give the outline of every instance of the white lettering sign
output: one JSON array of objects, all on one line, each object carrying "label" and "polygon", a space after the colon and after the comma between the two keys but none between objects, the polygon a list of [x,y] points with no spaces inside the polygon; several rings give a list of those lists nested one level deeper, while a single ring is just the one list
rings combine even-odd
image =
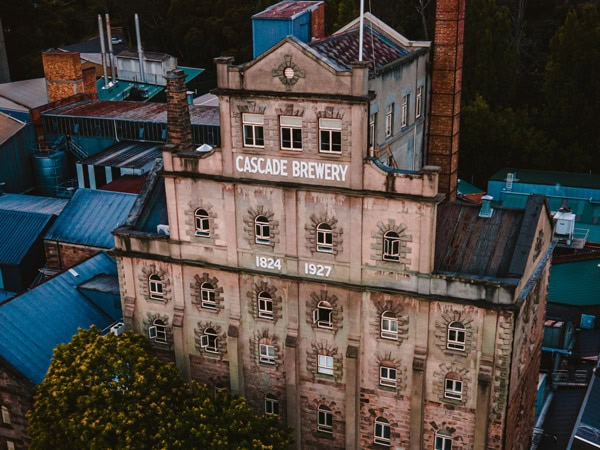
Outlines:
[{"label": "white lettering sign", "polygon": [[329,277],[333,266],[310,263],[305,263],[304,268],[305,274],[322,277]]},{"label": "white lettering sign", "polygon": [[[320,180],[346,182],[348,168],[348,164],[295,160],[291,160],[291,176],[298,178],[305,178],[313,180]],[[271,175],[285,177],[289,177],[288,168],[289,161],[286,159],[270,158],[255,156],[249,156],[237,155],[235,162],[235,167],[238,172],[264,175]]]}]

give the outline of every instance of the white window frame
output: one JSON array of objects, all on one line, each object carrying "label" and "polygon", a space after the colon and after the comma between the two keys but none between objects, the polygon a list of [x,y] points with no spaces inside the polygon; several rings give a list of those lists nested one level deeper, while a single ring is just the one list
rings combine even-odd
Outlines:
[{"label": "white window frame", "polygon": [[265,397],[265,415],[270,416],[279,416],[279,402],[277,398],[271,394],[267,394]]},{"label": "white window frame", "polygon": [[376,126],[377,118],[376,120],[377,113],[372,113],[369,117],[369,146],[373,148],[375,147],[375,140]]},{"label": "white window frame", "polygon": [[324,405],[319,405],[317,415],[317,431],[329,434],[333,434],[333,414],[331,409]]},{"label": "white window frame", "polygon": [[408,94],[402,97],[401,116],[401,127],[406,127],[408,124],[409,104],[409,101],[410,95]]},{"label": "white window frame", "polygon": [[393,387],[394,389],[397,385],[397,368],[388,366],[382,365],[380,367],[380,380],[379,384],[382,386]]},{"label": "white window frame", "polygon": [[213,309],[213,310],[217,309],[216,297],[216,293],[214,288],[212,284],[207,282],[203,282],[200,289],[201,307],[208,309]]},{"label": "white window frame", "polygon": [[446,377],[444,381],[444,397],[449,399],[458,400],[462,400],[463,390],[463,381],[450,377]]},{"label": "white window frame", "polygon": [[452,450],[452,438],[446,434],[437,431],[435,435],[434,450]]},{"label": "white window frame", "polygon": [[210,237],[210,218],[208,213],[205,209],[199,208],[196,209],[194,214],[195,230],[195,235],[201,237]]},{"label": "white window frame", "polygon": [[398,340],[398,320],[396,316],[393,312],[389,311],[384,311],[381,315],[381,337],[385,339]]},{"label": "white window frame", "polygon": [[150,339],[157,343],[168,343],[167,334],[167,327],[161,319],[154,319],[152,326],[149,326],[148,331],[148,335]]},{"label": "white window frame", "polygon": [[260,114],[247,113],[243,113],[242,117],[243,125],[243,143],[244,147],[249,147],[264,148],[264,115]]},{"label": "white window frame", "polygon": [[218,336],[215,330],[211,328],[206,328],[201,336],[200,347],[207,352],[212,353],[219,353],[218,348]]},{"label": "white window frame", "polygon": [[325,222],[317,224],[316,230],[317,246],[316,248],[317,252],[328,253],[333,253],[333,231],[332,226]]},{"label": "white window frame", "polygon": [[391,103],[386,106],[385,127],[385,134],[386,138],[392,136],[393,134],[393,129],[394,111],[395,103]]},{"label": "white window frame", "polygon": [[448,325],[447,334],[447,348],[453,350],[465,351],[466,346],[466,330],[463,324],[457,321],[453,321]]},{"label": "white window frame", "polygon": [[400,236],[396,231],[389,230],[384,234],[383,239],[383,250],[382,259],[386,261],[391,261],[396,262],[400,260]]},{"label": "white window frame", "polygon": [[342,119],[335,119],[319,118],[319,153],[336,154],[342,154]]},{"label": "white window frame", "polygon": [[269,343],[259,343],[259,362],[267,364],[275,364],[275,347]]},{"label": "white window frame", "polygon": [[319,328],[329,329],[333,329],[333,323],[332,319],[333,309],[332,305],[328,302],[324,301],[320,301],[317,306],[313,311],[313,323],[316,323]]},{"label": "white window frame", "polygon": [[274,316],[273,311],[273,303],[272,296],[268,292],[262,291],[257,295],[257,303],[258,317],[272,320]]},{"label": "white window frame", "polygon": [[[302,138],[302,117],[294,116],[280,116],[280,148],[283,150],[298,151],[302,151],[303,147]],[[284,138],[288,138],[288,142],[284,143]]]},{"label": "white window frame", "polygon": [[334,361],[333,356],[326,355],[322,354],[318,354],[318,363],[317,372],[320,374],[332,376],[334,375]]},{"label": "white window frame", "polygon": [[255,216],[255,242],[258,244],[269,245],[271,242],[270,231],[271,227],[270,222],[266,216],[262,215]]},{"label": "white window frame", "polygon": [[152,274],[148,277],[149,295],[150,299],[157,300],[164,300],[164,284],[160,276],[156,274]]},{"label": "white window frame", "polygon": [[415,110],[415,116],[417,119],[420,118],[423,112],[423,86],[418,86],[417,89],[416,97]]},{"label": "white window frame", "polygon": [[374,443],[385,446],[391,446],[391,429],[389,421],[383,417],[376,417],[374,425]]}]

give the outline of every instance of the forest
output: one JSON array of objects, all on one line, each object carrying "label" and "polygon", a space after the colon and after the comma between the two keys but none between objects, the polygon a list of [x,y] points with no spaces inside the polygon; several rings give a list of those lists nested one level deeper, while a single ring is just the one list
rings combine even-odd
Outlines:
[{"label": "forest", "polygon": [[[502,167],[600,173],[600,0],[466,0],[459,171],[460,177],[484,189],[491,174]],[[122,27],[125,38],[131,47],[135,47],[134,13],[139,13],[144,50],[167,52],[177,57],[180,64],[213,70],[213,59],[218,56],[234,56],[237,63],[251,59],[251,16],[277,0],[0,0],[0,10],[12,81],[42,76],[41,51],[81,41],[97,34],[97,14],[110,13],[112,26]],[[365,0],[365,8],[411,40],[432,40],[434,33],[435,0]],[[359,0],[325,0],[326,32],[331,33],[359,15]]]}]

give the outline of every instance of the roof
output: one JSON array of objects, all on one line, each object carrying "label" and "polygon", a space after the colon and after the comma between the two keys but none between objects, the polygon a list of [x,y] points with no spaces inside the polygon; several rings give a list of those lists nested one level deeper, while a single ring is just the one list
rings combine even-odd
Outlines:
[{"label": "roof", "polygon": [[45,78],[32,79],[0,84],[0,96],[10,100],[29,109],[33,109],[49,103]]},{"label": "roof", "polygon": [[46,229],[53,217],[53,215],[28,212],[5,210],[0,209],[0,235],[2,238],[0,241],[0,264],[11,265],[19,265],[28,253],[33,244],[39,239]]},{"label": "roof", "polygon": [[145,176],[128,175],[124,175],[103,186],[98,189],[108,191],[125,193],[138,194],[142,191],[146,178]]},{"label": "roof", "polygon": [[495,208],[491,217],[485,218],[479,216],[480,206],[447,202],[438,206],[435,257],[435,271],[477,278],[500,279],[519,277],[523,275],[541,212],[545,205],[543,196],[530,196],[527,211]]},{"label": "roof", "polygon": [[96,85],[98,94],[98,99],[102,101],[121,101],[129,97],[132,90],[138,90],[144,93],[144,100],[148,100],[154,97],[158,94],[164,91],[164,86],[119,79],[116,83],[109,81],[107,86],[103,77],[101,77],[96,81]]},{"label": "roof", "polygon": [[457,192],[458,195],[462,195],[475,194],[486,193],[483,190],[461,179],[458,179]]},{"label": "roof", "polygon": [[9,116],[0,112],[0,146],[16,134],[27,125],[24,123]]},{"label": "roof", "polygon": [[[169,59],[174,57],[166,53],[160,52],[154,52],[144,51],[143,54],[145,61],[165,61]],[[133,51],[127,50],[122,50],[117,56],[117,58],[138,59],[139,57],[138,53]]]},{"label": "roof", "polygon": [[96,154],[81,161],[82,164],[98,166],[138,169],[142,169],[146,167],[150,169],[155,159],[162,157],[161,149],[162,145],[155,143],[127,141],[121,141]]},{"label": "roof", "polygon": [[79,188],[75,193],[59,217],[50,228],[44,238],[48,240],[71,243],[107,249],[112,248],[115,243],[111,231],[124,223],[136,199],[137,195]]},{"label": "roof", "polygon": [[498,181],[505,182],[508,173],[515,173],[515,180],[513,185],[518,183],[546,185],[553,186],[559,185],[564,186],[585,188],[600,189],[600,175],[589,173],[574,173],[555,171],[532,170],[524,169],[504,168],[495,173],[490,179],[490,181]]},{"label": "roof", "polygon": [[588,442],[595,444],[595,446],[600,447],[600,378],[592,376],[592,380],[585,397],[580,415],[574,428],[574,436],[578,437]]},{"label": "roof", "polygon": [[82,290],[81,289],[113,294],[118,295],[120,294],[118,279],[114,274],[112,275],[103,273],[95,276],[89,280],[85,282],[78,285],[78,289]]},{"label": "roof", "polygon": [[47,214],[59,215],[68,203],[68,199],[63,199],[48,197],[37,196],[21,194],[14,194],[7,193],[0,195],[0,209],[27,212],[35,212]]},{"label": "roof", "polygon": [[[62,106],[43,112],[42,116],[53,116],[80,117],[104,119],[111,119],[152,122],[157,123],[167,123],[167,104],[163,103],[120,101],[97,101],[86,100]],[[190,117],[192,125],[219,125],[219,107],[189,105]]]},{"label": "roof", "polygon": [[16,293],[10,292],[3,289],[0,289],[0,302],[1,302],[10,298],[16,295]]},{"label": "roof", "polygon": [[[60,50],[71,52],[88,53],[92,53],[101,54],[101,49],[100,38],[97,36],[88,40],[73,44],[61,47]],[[121,42],[117,44],[113,43],[112,45],[114,54],[117,54],[126,48],[125,44]],[[114,31],[111,26],[111,38],[123,40],[124,38],[122,34]],[[107,36],[105,36],[105,49],[108,53],[108,45]]]},{"label": "roof", "polygon": [[77,286],[100,274],[117,275],[116,265],[113,259],[103,251],[95,256],[26,292],[0,304],[0,321],[8,326],[0,327],[0,355],[10,364],[34,383],[40,383],[48,370],[55,346],[59,344],[70,342],[73,335],[77,333],[78,328],[89,328],[92,324],[102,329],[114,322],[114,318],[110,317],[97,308],[81,293],[77,290]]},{"label": "roof", "polygon": [[[600,290],[600,259],[590,259],[590,260],[556,263],[551,266],[549,290],[548,293],[548,302],[568,304],[578,306],[600,305],[600,299],[597,294]],[[576,279],[576,284],[572,281]]]},{"label": "roof", "polygon": [[218,103],[218,98],[215,94],[208,93],[197,97],[193,100],[193,104],[198,105],[202,105],[218,107],[219,101]]},{"label": "roof", "polygon": [[299,14],[316,9],[324,1],[282,1],[252,16],[252,19],[292,19]]}]

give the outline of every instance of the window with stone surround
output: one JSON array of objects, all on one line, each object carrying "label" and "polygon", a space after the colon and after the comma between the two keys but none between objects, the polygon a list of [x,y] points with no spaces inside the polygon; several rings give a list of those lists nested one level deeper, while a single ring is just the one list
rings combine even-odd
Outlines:
[{"label": "window with stone surround", "polygon": [[265,338],[260,341],[259,346],[259,362],[267,364],[275,364],[275,348],[272,344],[270,339]]},{"label": "window with stone surround", "polygon": [[256,216],[254,221],[255,227],[255,243],[268,245],[271,243],[270,230],[270,223],[267,217],[261,215]]},{"label": "window with stone surround", "polygon": [[317,431],[322,433],[333,434],[333,414],[330,408],[325,405],[319,405],[317,415],[318,413],[317,422]]},{"label": "window with stone surround", "polygon": [[216,309],[217,307],[216,298],[216,294],[213,285],[207,282],[202,283],[200,290],[201,304],[201,308],[212,309]]},{"label": "window with stone surround", "polygon": [[317,252],[333,253],[333,234],[332,227],[327,223],[321,223],[317,225]]},{"label": "window with stone surround", "polygon": [[196,274],[192,283],[190,283],[192,302],[199,310],[209,312],[218,313],[223,307],[223,288],[219,286],[219,282],[216,277],[212,277],[207,273],[203,273],[202,275]]},{"label": "window with stone surround", "polygon": [[320,153],[340,154],[342,149],[341,140],[342,142],[342,123],[341,119],[323,118],[319,118]]},{"label": "window with stone surround", "polygon": [[273,319],[273,300],[271,296],[268,292],[262,291],[258,294],[257,299],[258,317],[268,319]]},{"label": "window with stone surround", "polygon": [[449,399],[458,400],[462,400],[463,392],[463,383],[458,374],[450,372],[446,376],[444,382],[444,397]]},{"label": "window with stone surround", "polygon": [[389,421],[385,418],[380,416],[375,419],[374,430],[374,443],[379,445],[390,446],[391,442],[391,430]]},{"label": "window with stone surround", "polygon": [[319,374],[334,376],[334,360],[332,356],[322,354],[318,354],[318,366],[317,370]]},{"label": "window with stone surround", "polygon": [[379,221],[377,224],[377,229],[372,232],[371,236],[373,240],[371,246],[371,259],[375,261],[381,261],[383,266],[392,270],[397,271],[408,270],[411,261],[409,257],[411,252],[412,235],[407,233],[407,225],[403,223],[397,223],[396,219],[391,218],[386,221]]},{"label": "window with stone surround", "polygon": [[465,327],[461,322],[455,321],[448,324],[447,337],[447,345],[446,343],[448,349],[464,351],[465,349],[466,336]]},{"label": "window with stone surround", "polygon": [[448,433],[444,430],[440,430],[436,432],[435,437],[434,450],[452,450],[452,439]]},{"label": "window with stone surround", "polygon": [[339,227],[337,219],[330,217],[325,214],[321,215],[312,214],[310,218],[310,222],[306,224],[305,228],[306,232],[306,244],[308,249],[314,253],[322,253],[337,254],[342,250],[343,238],[343,229]]},{"label": "window with stone surround", "polygon": [[385,125],[385,136],[390,138],[393,134],[393,130],[394,110],[394,103],[392,103],[386,106]]},{"label": "window with stone surround", "polygon": [[381,315],[381,325],[380,329],[381,337],[385,339],[398,340],[398,320],[396,316],[393,312],[389,311],[384,311]]},{"label": "window with stone surround", "polygon": [[200,347],[205,351],[211,353],[218,353],[218,336],[216,331],[212,328],[206,328],[200,339]]},{"label": "window with stone surround", "polygon": [[149,295],[150,299],[155,300],[164,300],[164,289],[163,282],[160,276],[156,274],[152,274],[148,277]]},{"label": "window with stone surround", "polygon": [[210,237],[210,217],[208,212],[205,209],[199,208],[195,210],[194,215],[195,232],[195,236],[202,237]]},{"label": "window with stone surround", "polygon": [[167,327],[162,319],[155,319],[150,327],[148,327],[148,336],[150,340],[157,343],[166,344],[168,341]]},{"label": "window with stone surround", "polygon": [[264,114],[259,114],[243,113],[242,116],[243,123],[244,145],[246,147],[264,147]]},{"label": "window with stone surround", "polygon": [[265,415],[279,416],[279,402],[277,398],[273,395],[271,394],[266,394],[265,399]]},{"label": "window with stone surround", "polygon": [[383,237],[383,252],[382,259],[388,261],[400,261],[400,235],[394,231],[387,231]]},{"label": "window with stone surround", "polygon": [[246,293],[248,309],[253,318],[258,319],[267,320],[275,323],[282,318],[283,308],[283,300],[275,286],[264,281],[258,281],[250,285]]},{"label": "window with stone surround", "polygon": [[380,375],[379,382],[381,386],[391,387],[395,388],[397,385],[397,369],[391,363],[386,363],[379,366]]},{"label": "window with stone surround", "polygon": [[280,126],[281,148],[283,150],[294,150],[298,151],[302,150],[302,117],[292,116],[280,116]]},{"label": "window with stone surround", "polygon": [[333,310],[332,306],[329,302],[325,301],[320,301],[317,306],[313,311],[313,323],[317,325],[318,328],[333,329],[333,323],[332,319],[333,315]]}]

